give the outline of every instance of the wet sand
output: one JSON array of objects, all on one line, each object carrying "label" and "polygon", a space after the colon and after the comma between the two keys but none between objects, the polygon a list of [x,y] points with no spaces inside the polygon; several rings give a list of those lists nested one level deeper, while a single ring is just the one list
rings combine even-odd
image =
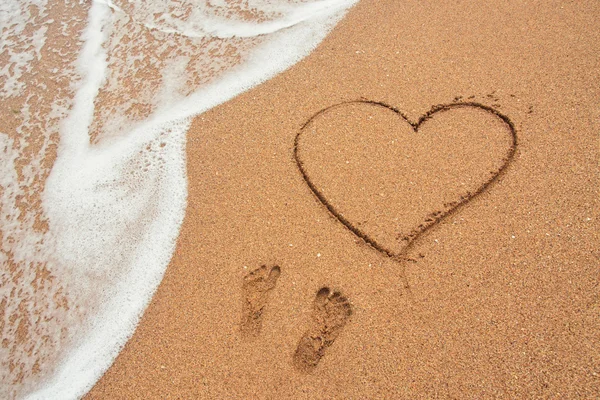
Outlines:
[{"label": "wet sand", "polygon": [[[164,279],[132,338],[87,398],[322,399],[407,398],[592,398],[600,397],[600,351],[598,159],[600,53],[600,5],[596,2],[460,2],[452,4],[362,0],[310,56],[279,76],[196,118],[188,134],[189,205],[175,252]],[[261,264],[268,267],[249,277]],[[436,112],[439,104],[451,106]]]}]

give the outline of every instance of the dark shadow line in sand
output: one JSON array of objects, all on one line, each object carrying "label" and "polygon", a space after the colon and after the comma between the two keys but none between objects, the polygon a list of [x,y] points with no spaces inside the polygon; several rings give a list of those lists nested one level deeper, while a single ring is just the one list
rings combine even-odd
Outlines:
[{"label": "dark shadow line in sand", "polygon": [[[297,166],[304,180],[318,200],[326,207],[330,214],[343,224],[351,232],[380,253],[402,264],[403,261],[414,261],[405,256],[416,240],[447,217],[455,214],[467,203],[491,187],[505,172],[514,159],[518,143],[516,129],[510,118],[493,108],[476,102],[458,102],[436,105],[419,118],[417,122],[413,122],[397,108],[382,102],[367,100],[355,100],[336,104],[325,108],[316,113],[302,125],[294,140],[293,155]],[[506,125],[512,140],[511,144],[500,168],[492,173],[490,178],[477,188],[474,192],[470,192],[455,203],[447,204],[448,208],[444,210],[435,211],[428,216],[425,223],[416,228],[410,234],[398,239],[405,244],[397,253],[380,244],[371,237],[363,232],[342,215],[317,188],[304,167],[304,163],[299,155],[300,139],[305,129],[319,116],[333,109],[351,104],[360,104],[362,103],[384,108],[394,112],[412,126],[414,132],[418,132],[421,125],[436,114],[459,108],[473,108],[480,109],[500,119]],[[410,287],[405,273],[402,273],[405,287],[410,293]]]}]

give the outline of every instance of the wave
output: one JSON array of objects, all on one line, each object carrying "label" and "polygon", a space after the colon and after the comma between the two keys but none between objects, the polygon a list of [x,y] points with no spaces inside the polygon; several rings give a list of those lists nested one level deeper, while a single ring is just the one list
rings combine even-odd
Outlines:
[{"label": "wave", "polygon": [[96,0],[86,4],[78,1],[10,0],[0,4],[0,53],[8,54],[8,64],[0,67],[0,94],[5,105],[0,125],[0,228],[2,270],[0,292],[1,371],[0,394],[1,398],[64,399],[82,397],[109,367],[133,331],[162,278],[174,250],[186,205],[185,141],[191,118],[270,78],[309,54],[356,0],[286,1],[122,1]]}]

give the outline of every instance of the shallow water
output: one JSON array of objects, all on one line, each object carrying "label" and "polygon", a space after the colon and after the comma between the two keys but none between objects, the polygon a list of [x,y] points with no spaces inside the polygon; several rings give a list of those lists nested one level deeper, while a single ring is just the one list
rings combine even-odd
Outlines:
[{"label": "shallow water", "polygon": [[287,68],[310,52],[356,0],[286,1],[253,0],[157,1],[76,1],[10,0],[0,2],[0,97],[4,105],[0,113],[0,260],[2,264],[0,279],[0,398],[77,398],[86,393],[110,365],[130,335],[158,285],[172,255],[186,205],[185,136],[192,117],[223,102]]}]

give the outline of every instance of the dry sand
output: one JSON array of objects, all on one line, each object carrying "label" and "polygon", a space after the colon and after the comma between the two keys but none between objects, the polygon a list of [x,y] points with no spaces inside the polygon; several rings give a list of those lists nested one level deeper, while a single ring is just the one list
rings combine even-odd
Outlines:
[{"label": "dry sand", "polygon": [[[189,200],[177,249],[160,287],[130,342],[87,398],[320,399],[429,398],[596,398],[600,397],[600,353],[598,151],[600,124],[600,3],[555,1],[443,2],[362,0],[310,57],[275,78],[198,117],[188,134]],[[365,102],[343,105],[316,116],[312,123],[302,128],[315,114],[332,105],[361,99],[389,104],[415,123],[435,105],[471,101],[496,111],[470,106],[435,113],[415,131],[399,113]],[[301,132],[299,155],[318,197],[303,178],[294,157],[294,142]],[[518,140],[514,155],[511,151],[511,126],[512,122]],[[264,264],[269,266],[250,278],[245,275]]]}]

